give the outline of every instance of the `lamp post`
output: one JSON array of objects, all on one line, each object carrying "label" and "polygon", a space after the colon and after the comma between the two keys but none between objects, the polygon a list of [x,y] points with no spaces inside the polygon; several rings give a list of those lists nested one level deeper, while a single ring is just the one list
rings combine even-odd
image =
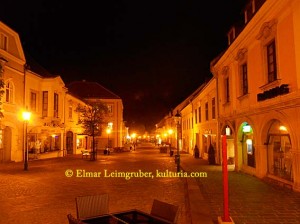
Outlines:
[{"label": "lamp post", "polygon": [[181,128],[181,116],[179,112],[177,110],[176,116],[175,114],[174,119],[176,124],[177,132],[177,155],[175,156],[177,165],[177,172],[180,172],[180,155],[179,150],[180,144]]},{"label": "lamp post", "polygon": [[27,111],[25,111],[22,113],[23,121],[24,119],[25,133],[24,141],[25,143],[25,147],[24,152],[25,150],[24,157],[24,170],[27,171],[28,169],[28,142],[27,131],[28,123],[30,119],[31,115],[31,112]]},{"label": "lamp post", "polygon": [[137,135],[138,134],[134,133],[130,136],[132,137],[133,148],[134,152],[137,144]]},{"label": "lamp post", "polygon": [[109,128],[108,127],[106,131],[107,133],[107,148],[109,148],[109,136],[111,132],[111,129]]},{"label": "lamp post", "polygon": [[109,145],[109,135],[111,132],[111,128],[108,127],[106,130],[107,136],[107,146],[104,151],[104,154],[109,155],[110,154]]}]

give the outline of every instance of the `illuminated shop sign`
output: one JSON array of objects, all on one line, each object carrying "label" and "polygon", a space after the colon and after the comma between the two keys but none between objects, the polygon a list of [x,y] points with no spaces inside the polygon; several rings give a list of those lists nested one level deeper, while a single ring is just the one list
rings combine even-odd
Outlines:
[{"label": "illuminated shop sign", "polygon": [[289,93],[289,91],[288,84],[283,84],[281,85],[276,87],[265,91],[262,93],[257,94],[257,101],[262,101],[276,97],[280,95],[283,95]]}]

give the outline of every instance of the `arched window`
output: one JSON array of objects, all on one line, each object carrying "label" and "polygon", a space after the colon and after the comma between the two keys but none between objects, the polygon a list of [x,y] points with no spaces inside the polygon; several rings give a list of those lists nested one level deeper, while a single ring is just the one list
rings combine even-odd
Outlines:
[{"label": "arched window", "polygon": [[9,103],[13,103],[14,90],[14,86],[12,82],[11,81],[7,81],[5,85],[5,102]]},{"label": "arched window", "polygon": [[286,127],[279,121],[275,120],[271,125],[269,130],[268,137],[268,172],[273,175],[291,181],[293,180],[292,171],[292,161],[291,142],[289,133]]}]

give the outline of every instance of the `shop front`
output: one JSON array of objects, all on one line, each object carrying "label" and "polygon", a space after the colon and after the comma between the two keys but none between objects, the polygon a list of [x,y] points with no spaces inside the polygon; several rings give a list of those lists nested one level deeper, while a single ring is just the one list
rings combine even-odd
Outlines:
[{"label": "shop front", "polygon": [[38,130],[37,128],[33,128],[27,135],[28,147],[28,153],[29,159],[40,159],[47,158],[58,157],[62,156],[62,133],[58,130],[54,129],[52,130],[44,129]]},{"label": "shop front", "polygon": [[270,125],[269,130],[267,136],[267,142],[266,140],[267,148],[267,169],[268,175],[272,176],[289,181],[293,182],[293,177],[292,154],[292,150],[291,152],[292,147],[290,135],[285,125],[284,125],[278,120],[274,120]]}]

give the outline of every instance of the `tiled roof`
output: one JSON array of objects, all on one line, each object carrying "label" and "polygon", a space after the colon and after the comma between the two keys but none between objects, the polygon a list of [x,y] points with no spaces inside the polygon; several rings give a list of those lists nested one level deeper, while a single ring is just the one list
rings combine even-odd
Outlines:
[{"label": "tiled roof", "polygon": [[83,99],[97,98],[100,99],[120,99],[120,97],[115,94],[98,83],[96,82],[91,82],[83,80],[81,81],[74,81],[67,85],[69,92],[78,96]]}]

